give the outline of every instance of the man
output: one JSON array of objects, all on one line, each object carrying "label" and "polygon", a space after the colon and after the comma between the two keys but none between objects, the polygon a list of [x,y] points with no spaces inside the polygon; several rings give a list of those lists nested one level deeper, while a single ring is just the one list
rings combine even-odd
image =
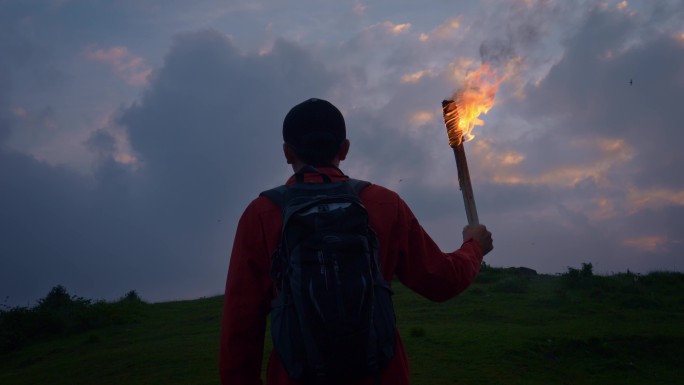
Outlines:
[{"label": "man", "polygon": [[[266,197],[257,197],[246,209],[239,222],[235,237],[226,284],[220,346],[220,371],[222,384],[251,385],[261,384],[261,370],[266,323],[274,293],[273,283],[270,277],[271,257],[281,239],[282,213],[280,207]],[[379,238],[379,257],[382,274],[389,283],[395,276],[406,286],[432,301],[445,301],[462,292],[473,282],[479,271],[483,256],[493,249],[491,234],[482,224],[463,229],[463,244],[458,250],[444,254],[421,226],[404,201],[395,193],[383,187],[371,184],[361,191],[360,198],[368,212],[370,225]],[[349,178],[337,167],[346,157],[350,147],[343,116],[337,108],[325,100],[309,99],[292,108],[283,122],[284,154],[287,162],[297,172],[309,164],[335,182]],[[395,354],[380,375],[380,383],[395,385],[409,384],[409,372],[406,352],[397,332]],[[289,378],[276,352],[271,352],[268,364],[266,385],[298,384]],[[323,183],[320,173],[304,173],[304,181],[308,183]],[[357,381],[353,385],[376,384],[377,378],[370,377]],[[288,186],[295,182],[294,175],[287,182]]]}]

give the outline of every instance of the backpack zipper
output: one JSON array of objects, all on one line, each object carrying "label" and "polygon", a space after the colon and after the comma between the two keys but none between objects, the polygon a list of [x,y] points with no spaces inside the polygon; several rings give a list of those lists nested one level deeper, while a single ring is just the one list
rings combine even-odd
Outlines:
[{"label": "backpack zipper", "polygon": [[336,283],[337,295],[338,299],[337,302],[338,306],[339,316],[343,319],[345,315],[344,306],[344,301],[340,276],[340,270],[338,260],[336,256],[333,260],[333,266],[335,275]]},{"label": "backpack zipper", "polygon": [[323,257],[323,253],[322,249],[317,251],[317,256],[319,261],[320,269],[320,274],[324,276],[325,286],[326,284],[326,290],[329,290],[328,282],[327,271]]}]

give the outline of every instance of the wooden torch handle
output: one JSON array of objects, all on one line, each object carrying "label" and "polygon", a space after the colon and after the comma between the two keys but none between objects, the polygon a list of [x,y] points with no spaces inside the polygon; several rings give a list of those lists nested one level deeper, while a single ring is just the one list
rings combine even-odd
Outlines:
[{"label": "wooden torch handle", "polygon": [[472,188],[467,162],[462,141],[461,143],[454,147],[452,147],[454,153],[457,166],[459,185],[462,192],[467,217],[469,225],[475,225],[479,224],[479,221]]}]

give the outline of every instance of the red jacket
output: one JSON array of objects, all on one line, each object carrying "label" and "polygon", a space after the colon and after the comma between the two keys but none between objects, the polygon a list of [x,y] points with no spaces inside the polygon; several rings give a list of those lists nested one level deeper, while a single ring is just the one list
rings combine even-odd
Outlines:
[{"label": "red jacket", "polygon": [[[261,371],[266,323],[274,293],[269,274],[272,254],[280,242],[282,221],[280,208],[266,197],[259,197],[250,203],[240,219],[233,245],[224,298],[219,366],[222,384],[247,385],[262,384]],[[432,301],[445,301],[460,293],[470,285],[478,274],[483,255],[481,247],[472,239],[465,242],[458,251],[443,253],[421,226],[405,202],[394,192],[377,185],[370,185],[361,192],[360,197],[367,209],[371,226],[377,233],[380,245],[379,254],[382,272],[388,283],[396,276],[404,285]],[[382,384],[400,385],[409,384],[409,371],[406,352],[398,332],[395,355],[381,375]],[[298,384],[289,379],[277,355],[272,350],[268,364],[266,385]],[[347,178],[342,172],[334,168],[321,168],[334,181]],[[306,174],[305,182],[320,182],[320,177],[315,174]],[[368,378],[352,385],[372,385],[375,378]],[[287,183],[294,183],[293,176]]]}]

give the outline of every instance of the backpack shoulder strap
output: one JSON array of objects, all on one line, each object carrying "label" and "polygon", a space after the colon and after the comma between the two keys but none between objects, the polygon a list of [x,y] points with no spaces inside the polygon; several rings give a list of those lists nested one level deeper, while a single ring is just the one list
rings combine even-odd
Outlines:
[{"label": "backpack shoulder strap", "polygon": [[[268,190],[261,192],[258,196],[263,196],[269,199],[278,205],[279,207],[284,208],[287,202],[289,189],[287,185],[281,185],[281,186]],[[370,182],[351,178],[350,178],[345,181],[354,193],[357,197],[363,189],[371,184]]]},{"label": "backpack shoulder strap", "polygon": [[371,185],[371,182],[350,178],[346,180],[346,182],[351,188],[355,195],[359,196],[361,191],[366,187],[370,185]]},{"label": "backpack shoulder strap", "polygon": [[269,199],[275,203],[281,208],[285,206],[287,199],[288,187],[285,185],[281,185],[281,186],[268,190],[261,192],[258,196],[263,196]]}]

